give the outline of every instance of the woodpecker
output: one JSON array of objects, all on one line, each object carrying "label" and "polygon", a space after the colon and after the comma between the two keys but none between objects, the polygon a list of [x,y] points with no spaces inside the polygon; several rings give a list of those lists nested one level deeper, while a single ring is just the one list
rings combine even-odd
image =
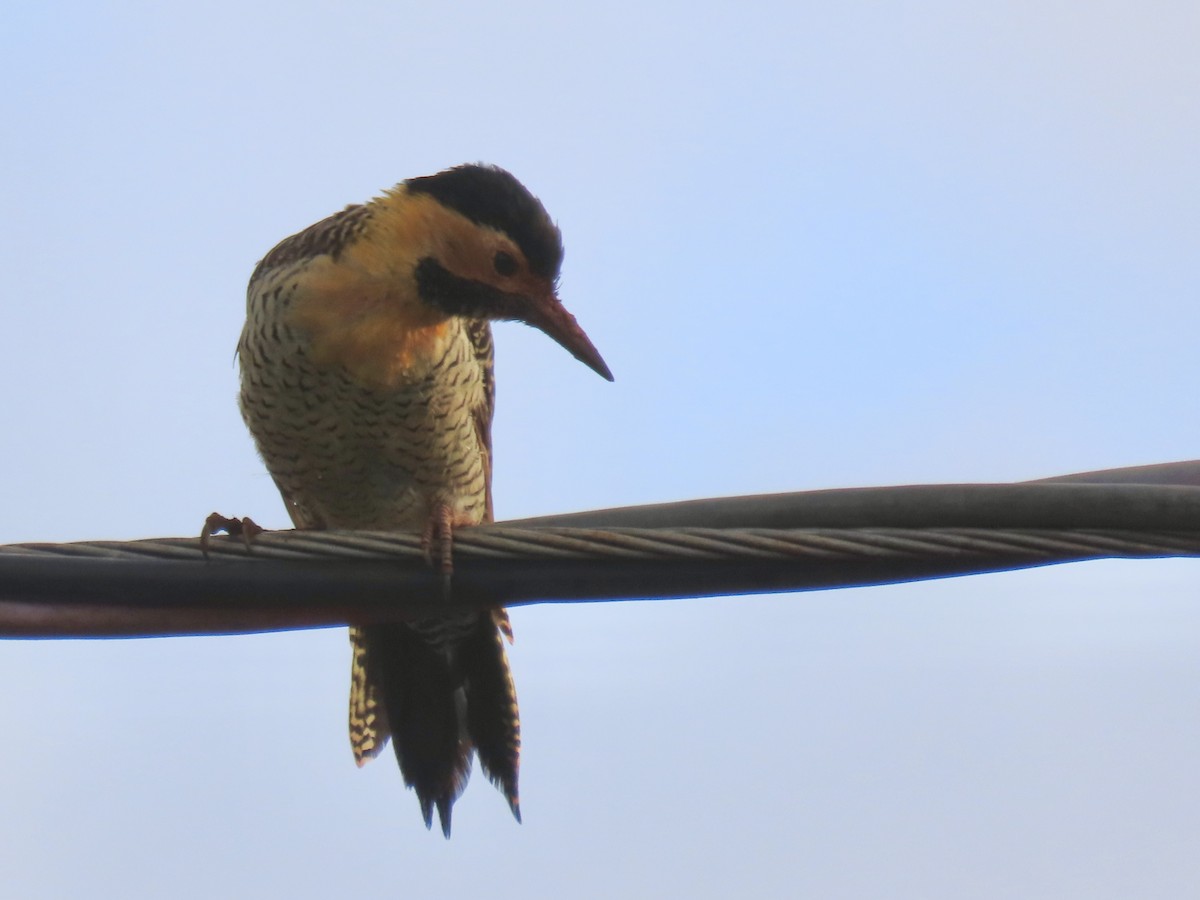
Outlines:
[{"label": "woodpecker", "polygon": [[[427,550],[437,545],[437,568],[449,578],[453,529],[493,521],[491,428],[495,394],[491,320],[520,320],[544,332],[608,381],[613,377],[596,348],[556,296],[563,254],[561,234],[541,204],[513,175],[498,167],[470,164],[402,182],[365,204],[353,205],[283,240],[258,263],[248,285],[246,322],[238,344],[241,412],[297,529],[421,530]],[[452,805],[466,785],[474,753],[520,822],[518,783],[520,732],[517,699],[501,635],[513,639],[504,609],[351,628],[350,742],[359,767],[380,753],[390,737],[404,780],[416,793],[427,828],[436,807],[444,836],[450,837]]]}]

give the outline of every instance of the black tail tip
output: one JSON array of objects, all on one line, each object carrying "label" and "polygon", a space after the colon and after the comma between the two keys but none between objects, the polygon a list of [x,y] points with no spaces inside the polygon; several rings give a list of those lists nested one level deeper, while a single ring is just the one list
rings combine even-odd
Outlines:
[{"label": "black tail tip", "polygon": [[434,806],[436,802],[439,821],[445,839],[451,838],[451,823],[452,801],[441,799],[434,801],[422,799],[420,803],[422,816],[427,829],[432,830]]},{"label": "black tail tip", "polygon": [[[432,830],[434,809],[436,806],[439,822],[445,839],[451,838],[451,824],[453,800],[448,798],[427,799],[421,799],[420,803],[423,820],[428,830]],[[506,798],[513,816],[518,824],[523,824],[519,800],[515,795]]]},{"label": "black tail tip", "polygon": [[446,798],[441,798],[437,802],[438,815],[444,837],[448,840],[451,836],[451,818],[453,801]]}]

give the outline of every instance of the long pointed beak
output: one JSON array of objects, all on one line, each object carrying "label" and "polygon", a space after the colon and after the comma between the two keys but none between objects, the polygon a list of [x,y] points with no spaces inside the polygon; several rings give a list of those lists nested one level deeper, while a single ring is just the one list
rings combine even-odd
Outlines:
[{"label": "long pointed beak", "polygon": [[591,369],[610,382],[614,381],[613,375],[596,348],[571,313],[567,311],[553,292],[538,299],[524,310],[520,318],[528,324],[541,330]]}]

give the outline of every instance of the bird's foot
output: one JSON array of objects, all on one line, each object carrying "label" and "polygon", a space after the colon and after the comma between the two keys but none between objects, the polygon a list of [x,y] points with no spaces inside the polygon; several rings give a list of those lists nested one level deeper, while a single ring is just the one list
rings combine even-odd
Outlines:
[{"label": "bird's foot", "polygon": [[233,537],[241,537],[245,548],[249,551],[254,538],[265,530],[248,517],[232,518],[213,512],[206,519],[200,535],[200,547],[203,555],[207,560],[210,539],[212,535],[223,532]]},{"label": "bird's foot", "polygon": [[[447,576],[453,574],[453,530],[454,526],[451,508],[446,504],[438,504],[431,512],[421,536],[421,549],[429,566],[437,568],[442,575]],[[436,567],[432,551],[436,541],[438,552]]]},{"label": "bird's foot", "polygon": [[451,507],[444,503],[438,503],[431,511],[421,537],[421,548],[427,563],[439,573],[442,579],[444,596],[449,597],[453,572],[454,529],[459,526],[473,524],[470,520],[456,521]]}]

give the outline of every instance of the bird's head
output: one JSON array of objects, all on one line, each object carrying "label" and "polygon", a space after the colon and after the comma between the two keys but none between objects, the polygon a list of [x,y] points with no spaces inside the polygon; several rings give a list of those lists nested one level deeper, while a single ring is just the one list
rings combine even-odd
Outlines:
[{"label": "bird's head", "polygon": [[557,282],[563,256],[561,234],[542,205],[516,178],[501,168],[479,165],[462,165],[431,176],[411,179],[398,186],[397,192],[407,200],[424,234],[426,251],[416,259],[414,274],[419,301],[445,315],[492,320],[516,320],[538,328],[607,380],[614,380],[610,370],[586,334],[557,298]]}]

